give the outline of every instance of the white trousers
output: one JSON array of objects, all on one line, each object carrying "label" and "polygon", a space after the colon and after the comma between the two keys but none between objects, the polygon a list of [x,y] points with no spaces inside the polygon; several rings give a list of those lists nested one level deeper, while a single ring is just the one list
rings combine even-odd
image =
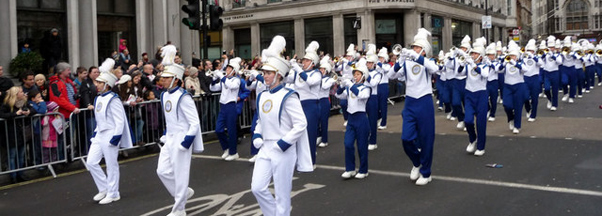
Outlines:
[{"label": "white trousers", "polygon": [[178,148],[185,136],[185,134],[173,135],[175,134],[168,134],[167,141],[163,147],[161,148],[158,162],[157,173],[160,179],[170,194],[174,199],[175,202],[172,211],[184,211],[186,202],[189,182],[190,169],[192,150],[190,149],[183,151]]},{"label": "white trousers", "polygon": [[[277,149],[274,149],[275,141],[266,141],[261,148],[254,165],[251,187],[252,192],[256,198],[264,216],[286,216],[290,215],[291,207],[291,202],[292,180],[297,157],[295,148],[291,147],[284,153]],[[273,177],[274,182],[275,198],[268,189],[269,184]]]},{"label": "white trousers", "polygon": [[[120,147],[111,145],[109,141],[112,137],[111,131],[110,130],[106,132],[101,132],[97,134],[90,147],[86,163],[99,192],[107,191],[107,196],[113,198],[119,197],[119,178],[120,176],[118,160],[117,160],[119,148]],[[105,158],[106,168],[106,176],[99,163],[103,157]]]}]

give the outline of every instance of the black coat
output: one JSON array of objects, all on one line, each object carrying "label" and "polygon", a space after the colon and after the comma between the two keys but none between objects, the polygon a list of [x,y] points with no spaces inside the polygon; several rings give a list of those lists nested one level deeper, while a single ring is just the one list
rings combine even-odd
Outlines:
[{"label": "black coat", "polygon": [[80,94],[80,108],[87,108],[88,105],[94,105],[94,102],[95,98],[98,94],[96,86],[94,84],[93,80],[89,79],[91,78],[86,78],[82,83],[80,86],[79,90]]},{"label": "black coat", "polygon": [[[13,147],[17,144],[20,145],[24,145],[25,139],[31,139],[31,134],[24,137],[24,131],[32,131],[31,124],[31,118],[28,117],[24,118],[15,119],[18,115],[16,114],[19,109],[14,107],[12,113],[8,104],[0,104],[0,118],[5,119],[1,121],[0,120],[0,124],[4,125],[4,121],[6,122],[8,135],[4,134],[7,131],[5,130],[0,131],[1,137],[7,137],[9,146]],[[30,112],[29,116],[33,116],[37,113],[30,104],[26,102],[23,106],[28,108]],[[4,140],[1,141],[4,142]]]}]

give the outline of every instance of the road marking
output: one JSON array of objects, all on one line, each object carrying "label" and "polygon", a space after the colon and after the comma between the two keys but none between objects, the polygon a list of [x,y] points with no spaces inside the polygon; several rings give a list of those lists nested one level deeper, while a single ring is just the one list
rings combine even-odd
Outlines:
[{"label": "road marking", "polygon": [[[466,183],[486,185],[513,188],[525,189],[551,192],[571,194],[593,196],[602,197],[602,191],[598,191],[578,189],[561,187],[556,187],[535,185],[518,183],[497,181],[479,179],[475,179],[458,177],[446,176],[432,175],[433,179],[447,181],[462,183]],[[409,177],[409,173],[378,170],[371,169],[368,173],[374,174],[391,176],[402,177]],[[334,166],[326,165],[317,165],[317,168],[322,169],[343,171],[346,169],[343,167]],[[220,156],[193,155],[193,157],[199,158],[212,159],[216,159],[223,160]],[[242,161],[247,162],[248,159],[240,158],[236,161]]]}]

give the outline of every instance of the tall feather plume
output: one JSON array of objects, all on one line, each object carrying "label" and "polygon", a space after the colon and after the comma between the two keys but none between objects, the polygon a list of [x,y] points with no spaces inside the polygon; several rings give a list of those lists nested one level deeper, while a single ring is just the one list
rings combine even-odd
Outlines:
[{"label": "tall feather plume", "polygon": [[318,42],[314,41],[312,41],[307,47],[305,51],[308,52],[318,53],[317,52],[319,48],[319,46]]},{"label": "tall feather plume", "polygon": [[376,53],[376,45],[374,44],[368,44],[366,55],[375,55]]},{"label": "tall feather plume", "polygon": [[320,60],[320,63],[321,65],[326,63],[331,64],[331,61],[330,56],[326,55]]},{"label": "tall feather plume", "polygon": [[268,58],[269,57],[281,57],[281,54],[284,50],[286,46],[286,42],[285,38],[279,35],[278,35],[273,38],[273,39],[269,47],[268,48],[263,50],[262,53],[262,60],[264,60]]},{"label": "tall feather plume", "polygon": [[487,40],[483,37],[479,37],[481,38],[477,38],[473,44],[473,47],[485,47],[485,46],[487,42]]},{"label": "tall feather plume", "polygon": [[161,55],[163,58],[161,65],[166,66],[172,65],[174,64],[174,60],[175,56],[177,53],[177,48],[173,45],[167,45],[162,48],[161,49],[162,52]]},{"label": "tall feather plume", "polygon": [[429,35],[430,37],[431,35],[431,33],[427,30],[424,28],[420,28],[417,33],[414,37],[414,41],[416,41],[420,39],[427,40]]},{"label": "tall feather plume", "polygon": [[352,52],[355,51],[355,45],[354,44],[350,44],[346,51],[348,52]]},{"label": "tall feather plume", "polygon": [[115,60],[111,58],[107,58],[98,68],[99,72],[103,73],[104,72],[109,72],[113,69],[115,64]]},{"label": "tall feather plume", "polygon": [[526,46],[536,46],[536,40],[534,39],[530,39],[527,44]]},{"label": "tall feather plume", "polygon": [[461,44],[468,43],[470,43],[471,38],[469,38],[471,37],[467,35],[462,39]]}]

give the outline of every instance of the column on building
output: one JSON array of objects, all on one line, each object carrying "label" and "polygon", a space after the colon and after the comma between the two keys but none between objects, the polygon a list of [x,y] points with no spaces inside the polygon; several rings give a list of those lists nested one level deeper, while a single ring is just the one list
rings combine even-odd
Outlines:
[{"label": "column on building", "polygon": [[[260,26],[258,22],[252,22],[250,27],[251,35],[251,52],[254,54],[261,54],[262,49],[261,48],[261,35]],[[287,45],[286,49],[290,49],[291,45],[287,44]]]},{"label": "column on building", "polygon": [[404,40],[406,44],[403,45],[404,47],[410,44],[414,41],[414,37],[421,25],[420,20],[420,14],[417,10],[412,10],[405,13],[404,14]]},{"label": "column on building", "polygon": [[[301,18],[296,18],[294,21],[294,32],[295,42],[294,47],[291,47],[291,49],[294,49],[297,56],[303,56],[305,52],[305,29],[304,20]],[[287,48],[290,47],[287,44]]]},{"label": "column on building", "polygon": [[344,19],[342,14],[337,14],[333,15],[333,35],[334,41],[333,39],[334,56],[345,55],[344,51],[346,50],[344,36]]},{"label": "column on building", "polygon": [[75,71],[75,68],[80,66],[80,58],[81,50],[79,46],[80,42],[79,38],[80,36],[80,30],[79,32],[80,23],[78,5],[79,1],[75,0],[68,0],[66,5],[67,7],[67,35],[68,41],[67,39],[68,46],[69,62],[72,67],[72,71]]},{"label": "column on building", "polygon": [[235,48],[235,44],[234,37],[235,39],[234,31],[231,26],[224,26],[222,29],[222,42],[223,50],[227,50],[227,51],[231,50]]},{"label": "column on building", "polygon": [[3,1],[0,1],[0,22],[9,26],[4,26],[3,31],[0,31],[0,66],[3,66],[5,76],[9,74],[9,64],[11,59],[15,57],[18,53],[17,25],[17,5],[16,0],[7,0]]},{"label": "column on building", "polygon": [[370,43],[375,43],[376,39],[375,40],[376,31],[375,24],[374,11],[370,10],[371,9],[366,9],[365,11],[358,13],[357,12],[357,16],[361,18],[361,27],[358,31],[357,44],[358,50],[361,50],[363,45],[366,45]]},{"label": "column on building", "polygon": [[452,21],[451,17],[444,17],[444,23],[442,35],[443,49],[447,51],[448,50],[453,46],[454,46],[452,38],[453,37],[452,28]]},{"label": "column on building", "polygon": [[91,66],[98,66],[98,47],[97,24],[97,15],[96,10],[97,0],[80,0],[78,6],[79,14],[78,12],[79,22],[79,45],[76,49],[79,53],[79,59],[80,61],[78,66],[83,66],[87,68]]},{"label": "column on building", "polygon": [[149,25],[151,30],[151,42],[152,52],[148,52],[150,58],[157,51],[156,47],[164,45],[168,40],[167,33],[166,28],[167,30],[167,23],[168,17],[167,12],[165,8],[167,3],[166,0],[152,0],[152,14],[149,20],[150,21]]},{"label": "column on building", "polygon": [[145,0],[135,0],[136,25],[137,39],[137,44],[136,44],[138,52],[141,54],[146,52],[149,56],[150,60],[154,57],[153,46],[150,42],[152,38],[150,22],[151,22],[151,16],[152,12],[151,10],[152,4]]}]

